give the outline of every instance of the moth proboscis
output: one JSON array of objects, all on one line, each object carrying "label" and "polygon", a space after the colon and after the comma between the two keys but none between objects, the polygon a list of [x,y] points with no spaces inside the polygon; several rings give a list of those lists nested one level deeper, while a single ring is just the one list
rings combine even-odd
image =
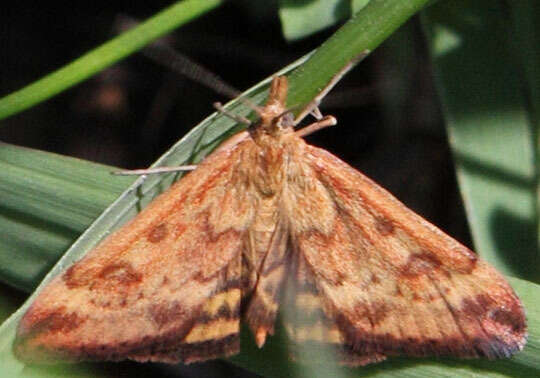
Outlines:
[{"label": "moth proboscis", "polygon": [[274,77],[266,105],[258,110],[260,120],[244,137],[206,158],[199,166],[168,189],[133,219],[43,288],[20,322],[14,346],[15,355],[23,361],[40,363],[61,360],[124,360],[189,363],[238,354],[241,318],[252,331],[259,348],[272,333],[279,307],[287,309],[282,320],[293,346],[331,346],[340,362],[351,366],[383,361],[387,356],[443,356],[500,358],[510,356],[524,347],[526,340],[526,322],[522,304],[502,275],[462,245],[414,213],[378,185],[331,154],[306,143],[286,107],[287,78]]}]

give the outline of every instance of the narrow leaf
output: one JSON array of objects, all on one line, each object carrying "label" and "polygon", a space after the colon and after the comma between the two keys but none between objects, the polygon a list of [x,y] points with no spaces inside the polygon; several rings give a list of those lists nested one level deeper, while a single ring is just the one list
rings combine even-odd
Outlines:
[{"label": "narrow leaf", "polygon": [[90,162],[26,148],[0,143],[0,280],[12,286],[29,292],[33,290],[62,254],[99,215],[135,179],[126,177],[116,177],[109,174],[114,168]]},{"label": "narrow leaf", "polygon": [[534,137],[534,141],[536,173],[536,225],[537,229],[536,242],[536,248],[537,252],[536,261],[533,265],[537,270],[540,265],[540,171],[540,57],[540,24],[537,16],[540,12],[540,2],[532,0],[524,0],[517,2],[513,2],[507,3],[511,10],[513,29],[514,53],[520,59],[524,74],[524,90],[528,100],[529,117],[531,124]]},{"label": "narrow leaf", "polygon": [[441,1],[427,11],[426,24],[430,32],[434,66],[444,112],[448,123],[450,143],[455,157],[458,177],[476,249],[484,257],[504,273],[538,282],[539,274],[537,255],[538,251],[536,230],[534,141],[526,99],[523,95],[521,68],[514,54],[513,38],[509,34],[511,27],[506,10],[500,2],[482,1],[471,2],[459,1],[450,3]]},{"label": "narrow leaf", "polygon": [[112,64],[129,55],[156,39],[181,25],[214,8],[222,2],[219,0],[187,0],[177,2],[139,25],[84,55],[65,66],[20,90],[6,96],[0,99],[0,120],[17,113],[49,98],[97,73]]}]

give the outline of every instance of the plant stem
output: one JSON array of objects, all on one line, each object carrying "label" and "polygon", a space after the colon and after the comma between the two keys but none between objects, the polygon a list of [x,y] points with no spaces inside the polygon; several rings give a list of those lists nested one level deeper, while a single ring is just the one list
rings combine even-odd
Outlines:
[{"label": "plant stem", "polygon": [[186,0],[180,1],[158,13],[146,21],[75,60],[63,67],[19,90],[0,99],[0,120],[15,114],[52,97],[122,59],[175,28],[186,23],[220,5],[223,0]]},{"label": "plant stem", "polygon": [[[322,45],[310,59],[290,76],[291,88],[289,95],[289,105],[302,105],[310,101],[314,96],[332,77],[338,70],[366,50],[372,51],[407,20],[425,6],[431,0],[371,0],[369,4],[359,12]],[[309,80],[304,79],[307,75]]]}]

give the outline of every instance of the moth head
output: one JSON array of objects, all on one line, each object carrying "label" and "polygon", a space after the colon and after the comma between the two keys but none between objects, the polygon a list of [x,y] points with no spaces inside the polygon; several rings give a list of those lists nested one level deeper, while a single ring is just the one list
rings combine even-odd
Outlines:
[{"label": "moth head", "polygon": [[279,135],[288,132],[292,132],[294,124],[294,117],[290,109],[286,109],[286,100],[288,87],[287,78],[284,76],[277,76],[273,78],[270,88],[269,95],[266,105],[257,111],[261,121],[256,125],[254,127],[255,134],[264,133],[262,134]]}]

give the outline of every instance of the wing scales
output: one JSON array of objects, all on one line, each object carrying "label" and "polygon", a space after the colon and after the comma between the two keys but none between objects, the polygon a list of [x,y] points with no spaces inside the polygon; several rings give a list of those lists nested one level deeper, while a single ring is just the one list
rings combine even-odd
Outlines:
[{"label": "wing scales", "polygon": [[57,359],[83,360],[94,359],[124,359],[192,362],[238,352],[238,340],[241,292],[241,256],[244,249],[247,231],[252,221],[254,209],[244,182],[238,180],[237,170],[246,150],[252,148],[250,140],[234,148],[210,157],[198,168],[157,198],[132,221],[110,236],[84,258],[50,283],[40,294],[23,318],[19,326],[15,352],[22,360],[45,361]]},{"label": "wing scales", "polygon": [[385,356],[378,353],[359,353],[346,344],[345,335],[325,308],[322,295],[320,294],[316,284],[316,279],[301,253],[294,253],[288,273],[287,285],[284,296],[282,320],[291,342],[289,346],[290,355],[294,360],[308,362],[319,360],[323,361],[329,358],[349,366],[362,366],[367,364],[384,360]]},{"label": "wing scales", "polygon": [[[291,231],[294,244],[312,271],[325,314],[336,323],[348,346],[359,355],[371,354],[424,356],[433,355],[452,355],[460,357],[506,357],[523,348],[526,337],[525,317],[519,300],[502,276],[466,248],[409,210],[383,189],[324,150],[305,145],[296,158],[304,161],[291,168],[291,175],[302,179],[289,180],[288,201],[291,218]],[[318,208],[328,217],[323,221],[309,213]],[[311,210],[304,211],[303,198],[315,200]]]}]

